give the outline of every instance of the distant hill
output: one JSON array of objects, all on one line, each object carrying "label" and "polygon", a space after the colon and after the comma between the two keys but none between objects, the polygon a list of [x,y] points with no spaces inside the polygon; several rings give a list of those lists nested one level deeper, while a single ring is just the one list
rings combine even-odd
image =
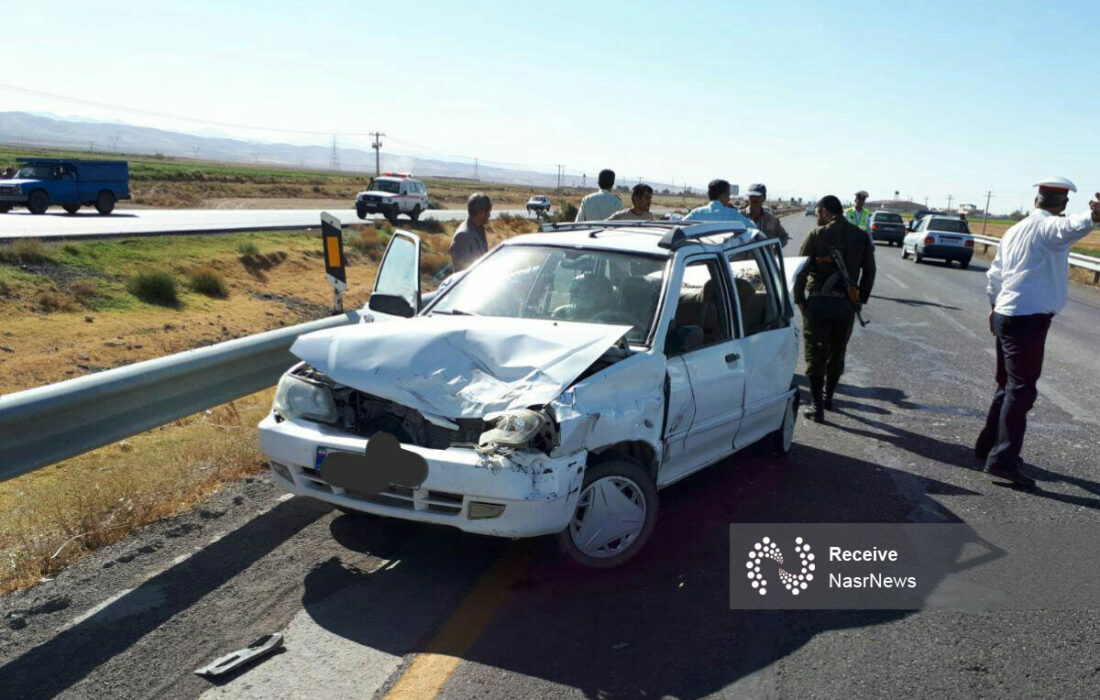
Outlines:
[{"label": "distant hill", "polygon": [[[205,136],[111,122],[63,119],[24,112],[0,112],[0,142],[17,146],[58,148],[144,155],[157,155],[237,163],[275,165],[288,167],[328,170],[332,159],[332,146],[306,146],[248,141],[211,135]],[[421,176],[473,179],[474,163],[404,155],[383,150],[381,156],[381,169],[408,172]],[[482,163],[477,168],[478,179],[485,181],[552,188],[558,183],[557,174],[508,168]],[[374,150],[339,147],[337,151],[341,171],[373,174],[375,168]],[[562,184],[581,185],[580,179],[571,175],[562,179]],[[675,188],[665,183],[649,182],[658,190]],[[592,173],[586,184],[594,187],[596,173]]]}]

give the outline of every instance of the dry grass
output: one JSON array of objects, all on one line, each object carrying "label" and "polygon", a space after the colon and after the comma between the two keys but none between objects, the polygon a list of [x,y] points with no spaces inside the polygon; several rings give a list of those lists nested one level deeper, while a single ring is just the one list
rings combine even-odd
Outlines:
[{"label": "dry grass", "polygon": [[256,426],[269,409],[274,390],[267,390],[206,412],[0,484],[0,594],[31,586],[88,552],[121,539],[134,529],[158,519],[185,510],[220,488],[222,483],[255,473],[262,468],[262,457],[256,444]]}]

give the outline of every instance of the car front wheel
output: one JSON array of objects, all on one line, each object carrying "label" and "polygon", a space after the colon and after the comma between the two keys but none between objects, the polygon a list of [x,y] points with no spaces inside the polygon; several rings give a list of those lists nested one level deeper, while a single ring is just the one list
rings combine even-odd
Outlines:
[{"label": "car front wheel", "polygon": [[44,214],[47,210],[50,204],[48,195],[43,190],[36,190],[29,195],[27,206],[28,210],[33,214],[38,215]]},{"label": "car front wheel", "polygon": [[609,569],[621,565],[636,555],[649,539],[655,524],[658,501],[657,491],[652,479],[643,467],[634,460],[617,455],[590,465],[586,471],[581,493],[571,522],[557,537],[559,548],[574,562],[589,568]]},{"label": "car front wheel", "polygon": [[904,245],[903,243],[901,247],[902,248],[901,253],[902,260],[903,259],[907,259],[909,258],[909,254],[907,250]]}]

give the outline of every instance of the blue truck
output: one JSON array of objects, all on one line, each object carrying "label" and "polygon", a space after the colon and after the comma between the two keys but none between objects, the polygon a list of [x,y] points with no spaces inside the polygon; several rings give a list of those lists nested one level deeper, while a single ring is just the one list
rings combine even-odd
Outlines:
[{"label": "blue truck", "polygon": [[102,215],[111,214],[118,200],[130,199],[128,162],[124,161],[46,158],[28,158],[18,160],[19,167],[13,178],[0,180],[0,213],[7,213],[17,206],[24,206],[33,214],[44,214],[50,205],[60,205],[68,214],[75,214],[82,206],[91,205]]}]

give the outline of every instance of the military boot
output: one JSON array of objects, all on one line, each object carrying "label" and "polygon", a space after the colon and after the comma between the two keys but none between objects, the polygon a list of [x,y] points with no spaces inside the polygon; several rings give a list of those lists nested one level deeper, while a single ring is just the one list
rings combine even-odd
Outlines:
[{"label": "military boot", "polygon": [[811,403],[806,406],[803,411],[803,416],[817,423],[824,423],[824,378],[820,376],[809,376],[811,395]]},{"label": "military boot", "polygon": [[834,410],[834,395],[840,379],[839,376],[827,376],[824,391],[824,398],[823,405],[825,410],[832,411]]}]

